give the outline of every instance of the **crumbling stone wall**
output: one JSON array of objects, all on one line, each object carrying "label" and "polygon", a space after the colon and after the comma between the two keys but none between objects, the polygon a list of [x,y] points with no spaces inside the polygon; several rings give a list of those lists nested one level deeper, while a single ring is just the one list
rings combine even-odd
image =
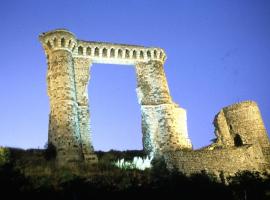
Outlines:
[{"label": "crumbling stone wall", "polygon": [[173,102],[171,98],[163,67],[163,63],[159,61],[150,61],[146,63],[141,62],[136,64],[137,84],[137,90],[136,88],[139,103],[141,104],[142,120],[143,144],[145,152],[156,154],[162,154],[163,151],[180,149],[185,148],[191,149],[192,147],[191,143],[188,137],[186,119],[186,111]]},{"label": "crumbling stone wall", "polygon": [[216,141],[205,148],[193,151],[188,135],[186,111],[174,103],[170,95],[169,89],[163,67],[166,57],[164,49],[153,47],[149,48],[135,45],[128,45],[99,42],[90,42],[78,40],[73,33],[63,29],[53,31],[41,34],[40,38],[47,57],[48,67],[47,79],[48,93],[50,101],[49,134],[48,142],[54,145],[57,151],[57,160],[60,165],[82,162],[90,163],[97,162],[97,158],[94,152],[91,139],[90,115],[87,89],[91,75],[90,71],[92,63],[100,63],[134,65],[136,69],[138,102],[141,106],[142,119],[143,145],[145,151],[158,157],[163,155],[169,168],[175,168],[186,173],[198,172],[204,170],[216,173],[223,171],[229,173],[234,173],[239,170],[253,170],[264,171],[270,169],[270,144],[257,103],[250,101],[246,101],[223,108],[215,117],[214,121]]},{"label": "crumbling stone wall", "polygon": [[192,146],[187,134],[186,120],[186,114],[185,110],[178,107],[174,104],[163,104],[159,105],[141,105],[142,117],[142,124],[143,140],[144,150],[149,153],[159,154],[157,155],[163,154],[164,151],[170,150],[187,149],[191,149]]},{"label": "crumbling stone wall", "polygon": [[88,161],[89,162],[93,161],[97,159],[95,155],[93,155],[94,148],[93,147],[91,142],[90,123],[90,116],[88,98],[88,85],[90,78],[90,69],[92,64],[90,58],[77,57],[73,58],[74,62],[74,72],[75,78],[76,94],[78,106],[78,116],[79,126],[81,138],[82,152],[84,156],[84,160]]},{"label": "crumbling stone wall", "polygon": [[142,114],[143,138],[144,149],[150,154],[161,154],[166,150],[173,150],[185,148],[191,148],[191,143],[188,137],[186,121],[186,112],[172,101],[163,67],[166,56],[163,49],[153,47],[149,48],[139,46],[107,43],[101,42],[89,42],[76,39],[73,33],[63,29],[53,31],[41,34],[40,39],[47,55],[48,67],[48,72],[47,79],[51,110],[50,114],[49,131],[49,143],[55,144],[57,151],[57,159],[60,164],[64,164],[70,162],[81,162],[79,161],[93,162],[97,161],[92,144],[91,135],[89,104],[87,87],[91,76],[90,70],[92,63],[100,63],[132,65],[136,67],[138,100],[141,105]]},{"label": "crumbling stone wall", "polygon": [[216,115],[213,123],[215,127],[216,141],[208,146],[198,150],[190,151],[178,150],[180,151],[169,151],[163,154],[169,168],[175,168],[188,174],[200,172],[200,171],[204,170],[214,174],[225,173],[231,175],[239,171],[247,170],[252,171],[270,172],[270,148],[269,141],[258,106],[254,101],[244,101],[224,108]]},{"label": "crumbling stone wall", "polygon": [[205,149],[189,151],[185,151],[181,150],[172,152],[168,152],[164,153],[164,157],[169,169],[177,169],[187,174],[197,173],[203,171],[217,175],[221,173],[225,173],[225,175],[232,175],[239,171],[245,171],[243,170],[254,171],[265,171],[269,170],[269,162],[265,158],[260,148],[255,145],[245,145],[240,147],[236,147],[224,148],[212,150]]},{"label": "crumbling stone wall", "polygon": [[260,111],[255,101],[243,101],[245,102],[238,103],[224,108],[219,112],[215,118],[214,123],[216,129],[216,133],[218,140],[219,138],[220,145],[231,146],[239,145],[241,144],[236,144],[238,139],[240,143],[245,144],[254,144],[259,143],[263,147],[269,146],[269,141],[265,127],[261,116]]}]

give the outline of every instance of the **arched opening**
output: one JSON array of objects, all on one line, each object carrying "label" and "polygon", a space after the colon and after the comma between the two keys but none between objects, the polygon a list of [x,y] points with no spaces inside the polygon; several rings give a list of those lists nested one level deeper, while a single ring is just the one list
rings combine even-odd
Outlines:
[{"label": "arched opening", "polygon": [[65,47],[66,43],[65,38],[61,38],[61,47]]},{"label": "arched opening", "polygon": [[137,54],[136,50],[133,50],[132,58],[136,59],[137,58]]},{"label": "arched opening", "polygon": [[122,58],[122,50],[120,48],[118,51],[118,58]]},{"label": "arched opening", "polygon": [[158,51],[154,50],[154,58],[157,58],[157,52]]},{"label": "arched opening", "polygon": [[243,145],[243,143],[242,139],[239,134],[236,134],[234,137],[234,144],[237,148],[238,147]]},{"label": "arched opening", "polygon": [[115,50],[112,48],[110,51],[110,57],[113,58],[115,57]]},{"label": "arched opening", "polygon": [[142,150],[141,118],[140,107],[137,100],[137,95],[135,91],[136,85],[136,73],[134,67],[119,67],[118,65],[102,64],[94,64],[91,68],[91,79],[88,86],[89,90],[88,94],[89,98],[91,132],[92,136],[92,143],[95,150],[107,151],[112,149],[119,150]]},{"label": "arched opening", "polygon": [[59,46],[57,44],[57,39],[55,37],[53,41],[54,47],[55,47]]},{"label": "arched opening", "polygon": [[68,48],[71,48],[72,42],[71,44],[71,40],[69,40],[68,44]]},{"label": "arched opening", "polygon": [[130,51],[126,49],[125,54],[125,58],[130,58]]},{"label": "arched opening", "polygon": [[102,55],[103,57],[107,57],[107,49],[105,47],[102,51]]},{"label": "arched opening", "polygon": [[94,53],[95,56],[99,56],[99,49],[100,48],[96,47]]},{"label": "arched opening", "polygon": [[78,53],[79,55],[83,55],[83,48],[84,47],[80,46],[78,48]]},{"label": "arched opening", "polygon": [[89,47],[87,47],[86,52],[87,55],[91,55],[91,48]]},{"label": "arched opening", "polygon": [[144,52],[142,51],[140,51],[140,58],[143,59],[144,59]]},{"label": "arched opening", "polygon": [[149,58],[150,60],[151,56],[151,53],[148,49],[147,54],[147,58]]}]

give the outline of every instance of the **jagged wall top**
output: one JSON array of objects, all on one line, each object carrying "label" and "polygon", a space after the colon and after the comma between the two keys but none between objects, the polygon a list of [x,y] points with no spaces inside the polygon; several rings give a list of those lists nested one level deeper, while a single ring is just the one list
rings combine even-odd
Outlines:
[{"label": "jagged wall top", "polygon": [[58,29],[53,31],[42,33],[39,38],[43,45],[46,51],[46,54],[50,54],[50,52],[58,50],[66,50],[71,52],[74,57],[82,57],[89,58],[95,63],[120,64],[130,65],[134,65],[140,62],[147,62],[151,60],[155,60],[164,63],[166,59],[166,55],[163,49],[156,47],[146,47],[135,45],[118,44],[102,42],[88,41],[78,40],[73,33],[65,29]]}]

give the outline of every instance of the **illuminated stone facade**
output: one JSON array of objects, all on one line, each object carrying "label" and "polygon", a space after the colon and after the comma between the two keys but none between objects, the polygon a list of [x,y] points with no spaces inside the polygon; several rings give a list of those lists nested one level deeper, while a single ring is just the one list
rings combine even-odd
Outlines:
[{"label": "illuminated stone facade", "polygon": [[166,57],[164,50],[159,48],[98,42],[90,42],[79,40],[69,31],[62,29],[44,33],[39,36],[47,56],[48,68],[47,78],[48,92],[50,100],[50,114],[48,142],[54,145],[57,151],[57,160],[60,165],[79,162],[92,163],[98,162],[94,151],[91,139],[90,115],[87,89],[91,75],[91,67],[93,63],[101,63],[127,65],[135,66],[137,81],[137,86],[136,90],[139,104],[141,105],[143,147],[146,152],[159,158],[163,155],[169,169],[176,168],[181,171],[188,174],[204,170],[217,174],[222,171],[229,174],[242,170],[266,171],[270,169],[270,148],[268,136],[257,104],[251,101],[246,101],[223,108],[216,116],[214,121],[216,140],[213,144],[198,150],[192,150],[192,146],[188,136],[186,111],[174,103],[170,95],[169,89],[163,67]]},{"label": "illuminated stone facade", "polygon": [[223,108],[215,117],[214,122],[216,139],[214,143],[206,147],[197,150],[187,151],[182,150],[174,151],[169,151],[163,154],[167,163],[170,168],[176,168],[181,171],[189,174],[199,172],[204,170],[217,175],[223,174],[228,175],[232,175],[238,171],[242,171],[246,170],[251,171],[270,172],[270,146],[268,137],[259,109],[256,103],[252,101],[245,101]]},{"label": "illuminated stone facade", "polygon": [[171,150],[188,149],[192,148],[191,143],[188,137],[186,121],[186,111],[172,101],[163,67],[166,56],[164,50],[159,48],[148,48],[141,46],[117,44],[98,42],[89,42],[76,39],[73,33],[63,29],[53,31],[41,34],[40,39],[47,55],[48,69],[47,77],[48,93],[50,100],[50,109],[49,136],[48,142],[53,144],[57,150],[57,159],[59,164],[64,165],[71,162],[96,162],[97,158],[94,154],[91,138],[90,116],[87,89],[91,74],[90,70],[92,63],[101,63],[127,65],[135,66],[137,77],[137,90],[138,100],[141,106],[142,116],[143,144],[144,148],[149,154],[162,155],[163,151]]}]

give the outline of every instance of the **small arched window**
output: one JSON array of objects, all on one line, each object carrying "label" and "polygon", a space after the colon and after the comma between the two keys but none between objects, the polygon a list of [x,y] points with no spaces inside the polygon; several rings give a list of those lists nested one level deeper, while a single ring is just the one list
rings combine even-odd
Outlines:
[{"label": "small arched window", "polygon": [[157,52],[158,51],[154,50],[154,58],[157,58]]},{"label": "small arched window", "polygon": [[132,58],[133,57],[135,60],[137,58],[137,54],[136,50],[133,50]]},{"label": "small arched window", "polygon": [[130,51],[126,49],[125,54],[125,58],[130,58]]},{"label": "small arched window", "polygon": [[122,58],[122,50],[120,48],[118,51],[118,58]]},{"label": "small arched window", "polygon": [[91,55],[91,48],[89,47],[87,47],[86,52],[87,55]]},{"label": "small arched window", "polygon": [[144,52],[142,51],[140,51],[140,58],[143,59],[144,57]]},{"label": "small arched window", "polygon": [[148,49],[147,54],[147,58],[151,58],[151,53]]},{"label": "small arched window", "polygon": [[115,57],[115,49],[112,48],[110,51],[110,56],[111,58]]},{"label": "small arched window", "polygon": [[84,47],[80,46],[78,48],[78,55],[83,55],[83,48]]},{"label": "small arched window", "polygon": [[65,38],[61,38],[61,47],[65,47],[66,43]]},{"label": "small arched window", "polygon": [[99,49],[100,48],[96,47],[94,53],[95,56],[99,56]]},{"label": "small arched window", "polygon": [[103,57],[107,57],[107,49],[105,47],[102,51],[102,55]]},{"label": "small arched window", "polygon": [[55,37],[53,41],[54,47],[55,47],[59,46],[57,44],[57,39]]},{"label": "small arched window", "polygon": [[71,48],[71,40],[69,40],[68,47]]}]

